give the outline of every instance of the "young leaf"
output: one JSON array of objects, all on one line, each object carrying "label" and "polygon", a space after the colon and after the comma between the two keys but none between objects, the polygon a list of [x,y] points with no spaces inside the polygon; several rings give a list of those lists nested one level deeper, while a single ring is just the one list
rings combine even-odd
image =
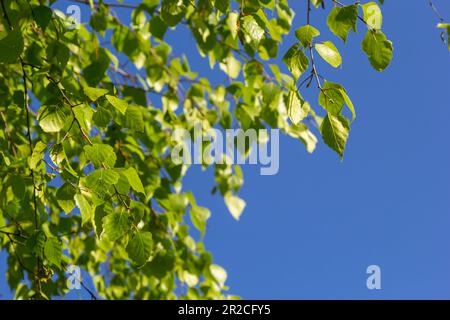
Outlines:
[{"label": "young leaf", "polygon": [[227,271],[220,266],[215,264],[211,264],[209,268],[212,275],[217,282],[220,286],[223,286],[227,278]]},{"label": "young leaf", "polygon": [[65,106],[51,105],[46,106],[41,106],[39,109],[37,119],[42,130],[46,132],[59,132],[69,121],[68,111]]},{"label": "young leaf", "polygon": [[310,110],[310,106],[309,103],[302,101],[297,90],[292,90],[289,92],[288,99],[288,105],[289,117],[293,124],[297,124],[305,118],[308,114]]},{"label": "young leaf", "polygon": [[81,104],[74,107],[72,109],[76,119],[80,125],[83,130],[87,133],[90,131],[92,120],[92,118],[94,111],[89,105],[85,104]]},{"label": "young leaf", "polygon": [[230,192],[227,192],[224,197],[225,203],[229,210],[232,216],[238,221],[246,205],[245,201],[240,198],[239,197],[234,195]]},{"label": "young leaf", "polygon": [[176,0],[164,0],[162,1],[161,10],[161,16],[162,18],[167,24],[168,25],[172,27],[176,26],[183,18],[186,10],[186,6],[184,5],[182,1]]},{"label": "young leaf", "polygon": [[308,128],[305,124],[301,123],[300,123],[296,125],[289,126],[288,130],[288,134],[293,137],[298,138],[300,139],[305,146],[307,151],[311,153],[315,150],[317,143],[318,142],[316,137]]},{"label": "young leaf", "polygon": [[44,234],[46,233],[41,230],[37,230],[27,239],[26,244],[29,249],[31,249],[31,252],[36,256],[42,259],[44,258],[44,249],[47,239],[46,235]]},{"label": "young leaf", "polygon": [[300,44],[298,43],[290,48],[283,57],[283,61],[286,65],[296,81],[298,80],[303,73],[308,67],[309,63],[309,60],[302,50],[299,49]]},{"label": "young leaf", "polygon": [[129,257],[135,264],[139,266],[143,266],[147,262],[150,257],[153,245],[152,234],[147,231],[136,231],[136,232],[131,240],[128,244],[126,248],[127,254],[128,252]]},{"label": "young leaf", "polygon": [[336,83],[325,81],[321,91],[319,95],[319,99],[318,101],[319,105],[323,107],[327,111],[335,115],[339,115],[340,114],[345,103],[344,97],[342,96],[341,91],[343,88],[341,85]]},{"label": "young leaf", "polygon": [[320,35],[320,31],[312,26],[310,25],[306,25],[299,28],[295,30],[295,35],[302,45],[305,48],[311,45],[314,38]]},{"label": "young leaf", "polygon": [[47,240],[44,247],[44,252],[45,256],[49,263],[59,268],[61,264],[62,252],[62,247],[60,242],[57,238],[51,237],[47,239]]},{"label": "young leaf", "polygon": [[340,92],[342,96],[343,97],[345,102],[352,114],[352,123],[356,118],[356,111],[354,106],[351,100],[344,89],[340,89]]},{"label": "young leaf", "polygon": [[95,208],[94,219],[94,229],[96,234],[99,239],[103,231],[103,218],[108,215],[113,213],[113,207],[111,203],[105,202],[104,204],[100,205]]},{"label": "young leaf", "polygon": [[67,157],[64,150],[63,145],[62,143],[56,143],[50,147],[49,154],[51,159],[55,165],[58,165],[62,163],[66,158]]},{"label": "young leaf", "polygon": [[45,31],[52,17],[53,13],[53,12],[49,7],[42,5],[40,5],[33,8],[33,17],[41,29]]},{"label": "young leaf", "polygon": [[84,195],[83,195],[79,193],[74,196],[74,198],[76,205],[80,210],[81,215],[82,219],[82,225],[84,225],[87,223],[92,221],[94,212],[92,207]]},{"label": "young leaf", "polygon": [[[56,201],[66,214],[68,214],[74,209],[75,205],[74,197],[76,193],[76,191],[74,187],[69,183],[66,183],[59,187],[56,193]],[[82,208],[79,205],[80,209]],[[82,211],[82,215],[83,217],[83,213]],[[83,205],[85,204],[80,204]]]},{"label": "young leaf", "polygon": [[128,107],[128,103],[124,100],[110,95],[106,95],[106,98],[114,108],[116,108],[120,113],[125,114],[126,111]]},{"label": "young leaf", "polygon": [[22,52],[24,48],[24,41],[22,35],[19,31],[14,30],[9,32],[5,37],[0,40],[0,63],[11,63],[17,60]]},{"label": "young leaf", "polygon": [[32,169],[34,170],[42,160],[44,155],[44,151],[46,150],[46,144],[40,141],[38,141],[35,146],[34,146],[32,155],[31,156],[29,166],[30,164],[30,169]]},{"label": "young leaf", "polygon": [[131,226],[130,216],[127,211],[123,211],[119,213],[115,212],[107,215],[102,219],[103,225],[103,231],[110,241],[115,241],[121,237],[130,230]]},{"label": "young leaf", "polygon": [[220,64],[220,69],[227,74],[230,78],[234,79],[238,77],[240,73],[241,69],[241,62],[234,57],[233,55],[230,55],[224,59]]},{"label": "young leaf", "polygon": [[342,62],[342,59],[340,55],[338,50],[332,42],[328,41],[327,41],[323,43],[319,43],[315,44],[315,48],[321,57],[332,66],[336,68],[340,66]]},{"label": "young leaf", "polygon": [[342,7],[334,7],[331,11],[327,18],[327,24],[331,32],[332,32],[337,36],[341,38],[345,43],[349,33],[351,29],[356,33],[356,27],[358,16],[358,6],[355,4]]},{"label": "young leaf", "polygon": [[244,35],[244,39],[246,43],[250,44],[256,48],[262,39],[264,35],[264,29],[260,24],[259,20],[256,19],[255,16],[251,15],[246,15],[241,18],[241,31],[242,31]]},{"label": "young leaf", "polygon": [[85,145],[84,149],[86,156],[92,163],[96,168],[102,168],[104,164],[108,168],[113,168],[117,159],[116,155],[112,146],[105,144],[98,144],[96,143],[92,145]]},{"label": "young leaf", "polygon": [[109,92],[107,89],[98,88],[88,87],[84,87],[83,89],[84,93],[90,100],[94,102]]},{"label": "young leaf", "polygon": [[134,168],[130,167],[123,173],[126,175],[126,176],[131,187],[137,192],[145,194],[144,186],[143,185],[139,176],[137,172]]},{"label": "young leaf", "polygon": [[350,127],[349,126],[348,121],[345,117],[333,115],[332,113],[327,113],[327,115],[322,122],[320,129],[324,142],[330,147],[337,152],[342,160],[344,153],[346,144],[349,134]]},{"label": "young leaf", "polygon": [[382,25],[383,18],[382,17],[382,13],[380,8],[376,2],[369,2],[367,3],[362,5],[364,19],[369,27],[373,29],[381,29]]},{"label": "young leaf", "polygon": [[388,40],[382,31],[378,30],[372,31],[368,30],[364,39],[362,43],[362,47],[363,51],[367,54],[371,65],[378,71],[382,71],[386,69],[392,59],[393,55],[393,47],[392,42]]},{"label": "young leaf", "polygon": [[119,178],[119,174],[111,169],[97,169],[89,174],[86,178],[86,186],[95,192],[99,195],[102,196],[107,193],[112,185],[118,182]]},{"label": "young leaf", "polygon": [[206,208],[195,205],[191,208],[190,213],[190,217],[193,224],[201,233],[203,237],[205,233],[206,223],[206,222],[210,217],[211,216],[211,212]]}]

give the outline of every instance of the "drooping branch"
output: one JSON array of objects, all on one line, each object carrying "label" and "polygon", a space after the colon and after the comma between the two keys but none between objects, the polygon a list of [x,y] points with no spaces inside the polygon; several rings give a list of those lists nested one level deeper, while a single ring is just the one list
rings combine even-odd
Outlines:
[{"label": "drooping branch", "polygon": [[[318,74],[314,56],[313,48],[312,43],[309,43],[308,48],[309,46],[309,51],[310,55],[312,68],[311,72],[314,77],[316,80],[317,85],[320,90],[323,91],[323,89],[319,78],[319,74]],[[308,0],[307,9],[307,25],[310,25],[311,15],[311,0]],[[312,80],[312,76],[310,80],[311,82]],[[307,86],[309,86],[310,82],[309,82]]]},{"label": "drooping branch", "polygon": [[[120,3],[114,3],[106,2],[102,2],[102,4],[107,6],[109,7],[124,8],[133,9],[137,9],[138,7],[138,6],[130,4]],[[86,5],[90,5],[89,0],[68,0],[75,3],[77,3]],[[94,6],[99,6],[100,4],[99,2],[95,1],[94,2]]]}]

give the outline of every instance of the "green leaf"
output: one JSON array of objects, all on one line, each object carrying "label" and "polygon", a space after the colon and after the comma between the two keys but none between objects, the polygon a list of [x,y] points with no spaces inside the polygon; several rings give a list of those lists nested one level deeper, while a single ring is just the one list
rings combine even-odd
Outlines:
[{"label": "green leaf", "polygon": [[95,208],[94,218],[95,232],[98,238],[100,237],[103,231],[103,218],[108,215],[113,213],[113,208],[111,203],[107,202],[103,203],[105,204],[100,205]]},{"label": "green leaf", "polygon": [[153,16],[150,22],[150,32],[154,37],[159,39],[163,39],[164,35],[166,32],[168,26],[167,25],[159,16]]},{"label": "green leaf", "polygon": [[323,43],[319,43],[315,44],[315,48],[321,57],[332,66],[335,68],[339,67],[342,63],[342,59],[340,55],[338,50],[332,42],[328,41],[327,41]]},{"label": "green leaf", "polygon": [[70,55],[70,51],[68,47],[61,42],[56,40],[53,40],[48,46],[46,50],[46,54],[47,58],[52,65],[61,69],[67,66],[67,63]]},{"label": "green leaf", "polygon": [[91,25],[92,29],[98,32],[103,35],[105,31],[107,28],[107,20],[104,12],[98,11],[91,15],[91,17],[89,23]]},{"label": "green leaf", "polygon": [[31,169],[36,169],[38,165],[42,160],[46,149],[46,144],[40,141],[38,141],[34,147],[33,150],[33,152],[30,158],[30,164],[29,162],[30,168]]},{"label": "green leaf", "polygon": [[64,150],[62,143],[56,143],[50,147],[49,155],[54,164],[58,165],[62,163],[66,158],[67,157]]},{"label": "green leaf", "polygon": [[306,25],[299,28],[295,30],[295,35],[302,45],[305,48],[311,45],[314,38],[320,35],[320,31],[310,25]]},{"label": "green leaf", "polygon": [[239,197],[234,195],[230,192],[227,192],[224,197],[225,203],[229,210],[232,216],[238,221],[246,205],[245,201],[240,198]]},{"label": "green leaf", "polygon": [[367,54],[371,65],[378,71],[382,71],[386,69],[392,59],[393,55],[393,47],[392,42],[388,40],[382,31],[378,30],[372,31],[368,30],[364,39],[362,43],[362,47],[363,51]]},{"label": "green leaf", "polygon": [[94,102],[109,92],[109,90],[100,88],[86,87],[84,87],[83,90],[84,93],[90,100]]},{"label": "green leaf", "polygon": [[307,151],[311,154],[315,149],[318,141],[314,134],[310,131],[306,125],[302,123],[298,123],[300,124],[290,126],[288,129],[288,134],[293,137],[298,138],[300,139],[305,146]]},{"label": "green leaf", "polygon": [[135,264],[139,266],[143,266],[147,262],[150,257],[153,245],[152,234],[147,231],[136,231],[133,237],[126,247],[126,250],[130,258]]},{"label": "green leaf", "polygon": [[125,114],[128,107],[128,103],[124,100],[110,95],[106,95],[106,99],[110,102],[113,107],[117,109],[120,113]]},{"label": "green leaf", "polygon": [[193,205],[190,211],[190,217],[193,224],[201,233],[202,237],[204,236],[206,227],[206,223],[209,218],[210,218],[211,214],[211,212],[206,208],[195,205]]},{"label": "green leaf", "polygon": [[108,70],[110,63],[110,58],[105,48],[101,48],[96,50],[95,59],[83,70],[83,74],[86,81],[89,86],[94,87],[104,78],[107,70]]},{"label": "green leaf", "polygon": [[356,118],[356,111],[354,106],[351,100],[344,89],[340,89],[340,92],[342,96],[343,97],[346,104],[350,110],[352,114],[352,123]]},{"label": "green leaf", "polygon": [[334,115],[328,112],[327,115],[322,122],[320,129],[324,142],[331,148],[338,153],[342,160],[343,157],[350,129],[348,121],[345,117],[339,115],[339,116]]},{"label": "green leaf", "polygon": [[303,73],[309,66],[309,60],[302,50],[298,48],[301,44],[297,43],[290,48],[283,57],[283,61],[286,65],[296,81],[298,80]]},{"label": "green leaf", "polygon": [[84,149],[86,156],[92,163],[96,168],[102,168],[104,164],[108,168],[113,168],[117,159],[116,155],[112,146],[105,144],[101,144],[95,143],[92,145],[85,145]]},{"label": "green leaf", "polygon": [[112,185],[118,182],[119,178],[119,174],[111,169],[99,169],[90,173],[86,178],[86,186],[101,196],[107,193],[110,189]]},{"label": "green leaf", "polygon": [[334,7],[331,11],[327,18],[327,24],[331,32],[332,32],[337,36],[341,38],[345,43],[349,33],[351,29],[356,33],[356,28],[358,16],[358,6],[355,4],[342,7]]},{"label": "green leaf", "polygon": [[300,96],[297,90],[292,90],[289,92],[288,99],[288,109],[289,117],[292,122],[292,123],[297,124],[305,118],[308,114],[310,110],[310,106],[309,103],[303,101]]},{"label": "green leaf", "polygon": [[60,242],[57,238],[51,237],[47,239],[47,240],[44,247],[44,252],[45,256],[49,263],[59,268],[61,265],[62,251],[62,247]]},{"label": "green leaf", "polygon": [[14,62],[18,59],[24,48],[24,41],[22,35],[19,31],[13,30],[15,31],[10,31],[7,35],[1,38],[5,33],[0,33],[0,63],[10,63]]},{"label": "green leaf", "polygon": [[91,126],[92,118],[94,111],[89,105],[84,104],[73,107],[72,109],[76,119],[81,126],[85,133],[89,133],[90,131]]},{"label": "green leaf", "polygon": [[369,27],[373,29],[381,29],[383,20],[382,13],[380,8],[376,2],[369,2],[367,3],[362,5],[364,19]]},{"label": "green leaf", "polygon": [[52,105],[44,106],[46,105],[40,107],[38,112],[37,119],[42,130],[46,132],[59,132],[68,123],[69,119],[68,111],[67,107],[63,106]]},{"label": "green leaf", "polygon": [[130,105],[127,109],[124,118],[125,122],[124,120],[123,126],[130,129],[131,130],[141,132],[145,131],[144,130],[144,124],[143,115],[140,108],[136,106],[132,105]]},{"label": "green leaf", "polygon": [[83,195],[79,193],[74,196],[74,198],[76,205],[80,210],[81,215],[82,219],[82,225],[84,225],[87,223],[91,222],[93,218],[94,212],[92,207],[84,195]]},{"label": "green leaf", "polygon": [[213,277],[216,281],[221,287],[223,286],[227,278],[227,271],[220,266],[215,264],[211,264],[209,268],[211,273]]},{"label": "green leaf", "polygon": [[260,24],[259,20],[257,20],[255,16],[251,15],[246,15],[241,18],[241,30],[243,33],[244,37],[244,41],[252,45],[256,48],[262,39],[264,35],[264,29]]},{"label": "green leaf", "polygon": [[145,194],[144,186],[143,185],[139,176],[137,172],[134,168],[130,167],[126,169],[126,170],[124,173],[126,176],[131,187],[137,192]]},{"label": "green leaf", "polygon": [[238,77],[240,73],[241,69],[241,62],[234,57],[233,55],[230,55],[224,59],[220,64],[220,69],[227,74],[230,78],[234,79]]},{"label": "green leaf", "polygon": [[233,38],[236,38],[238,34],[239,28],[238,26],[239,14],[235,12],[230,12],[228,16],[226,21],[227,25],[228,28],[231,33]]},{"label": "green leaf", "polygon": [[13,175],[11,179],[12,190],[15,197],[19,199],[21,199],[24,197],[25,191],[25,183],[23,177],[19,175]]},{"label": "green leaf", "polygon": [[184,5],[183,1],[175,0],[164,0],[162,1],[161,10],[161,16],[164,21],[171,27],[175,26],[183,19],[186,9],[185,5]]},{"label": "green leaf", "polygon": [[223,13],[227,13],[229,11],[230,7],[230,0],[221,0],[219,1],[215,1],[215,6],[217,9]]},{"label": "green leaf", "polygon": [[325,81],[321,91],[319,97],[318,103],[327,111],[335,115],[339,115],[341,113],[345,103],[344,97],[343,97],[341,92],[344,88],[339,84],[331,82]]},{"label": "green leaf", "polygon": [[98,106],[95,113],[93,114],[93,118],[92,118],[96,126],[102,128],[106,127],[110,124],[112,119],[112,115],[110,111],[104,107],[102,106]]},{"label": "green leaf", "polygon": [[118,193],[123,194],[128,194],[130,189],[130,183],[129,183],[126,170],[122,168],[115,169],[115,171],[119,173],[120,176],[118,182],[114,185]]},{"label": "green leaf", "polygon": [[116,212],[107,215],[102,219],[103,223],[103,233],[107,236],[109,240],[114,241],[122,237],[125,233],[129,231],[131,227],[131,223],[130,216],[126,211],[119,212],[121,213]]},{"label": "green leaf", "polygon": [[[56,198],[57,202],[62,209],[66,214],[68,214],[75,208],[75,204],[74,197],[76,193],[76,191],[74,187],[69,183],[65,183],[60,187],[59,187],[56,193]],[[83,202],[81,205],[85,205]]]},{"label": "green leaf", "polygon": [[33,9],[33,17],[41,29],[45,31],[48,25],[51,20],[53,13],[53,12],[49,7],[42,5],[38,5],[40,6],[35,6]]},{"label": "green leaf", "polygon": [[37,230],[27,239],[26,243],[27,247],[31,249],[31,251],[35,256],[40,258],[43,259],[44,257],[44,249],[47,239],[47,238],[45,234],[46,233],[41,230]]}]

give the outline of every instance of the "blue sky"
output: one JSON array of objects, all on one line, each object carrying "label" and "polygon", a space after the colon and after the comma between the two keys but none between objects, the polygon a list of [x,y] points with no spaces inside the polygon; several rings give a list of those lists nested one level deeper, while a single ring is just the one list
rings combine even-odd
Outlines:
[{"label": "blue sky", "polygon": [[[319,61],[319,72],[329,80],[343,84],[357,108],[358,117],[352,128],[344,161],[340,162],[338,156],[321,142],[313,154],[308,154],[299,141],[283,136],[280,140],[280,171],[275,176],[260,176],[258,166],[243,166],[245,183],[240,194],[248,204],[239,223],[233,219],[219,196],[212,196],[210,192],[214,182],[211,169],[203,173],[199,167],[194,167],[185,179],[184,190],[193,190],[201,205],[209,207],[213,214],[209,222],[205,240],[208,249],[214,253],[215,261],[228,271],[230,292],[249,299],[450,299],[450,142],[448,133],[450,76],[449,52],[440,40],[436,25],[437,19],[425,0],[408,1],[388,0],[383,7],[384,20],[383,30],[394,43],[394,57],[391,66],[380,74],[371,68],[359,45],[366,29],[360,24],[358,34],[351,34],[347,46],[328,32],[322,32],[321,40],[331,40],[338,46],[344,61],[341,69],[335,70]],[[193,37],[181,28],[167,34],[167,41],[172,44],[175,54],[187,53],[193,69],[210,78],[212,83],[220,83],[224,78],[220,71],[209,69],[207,62],[196,54]],[[382,290],[368,290],[366,286],[366,267],[373,264],[381,266]],[[305,1],[290,1],[295,12],[294,28],[305,24]],[[7,298],[9,294],[5,286],[5,256],[0,255],[0,290]],[[324,13],[318,10],[312,14],[312,24],[324,30]],[[450,18],[450,2],[435,0],[444,17]],[[314,88],[301,92],[316,107],[317,93]],[[282,53],[295,41],[292,35],[285,39]],[[83,18],[87,18],[87,10],[83,7]]]}]

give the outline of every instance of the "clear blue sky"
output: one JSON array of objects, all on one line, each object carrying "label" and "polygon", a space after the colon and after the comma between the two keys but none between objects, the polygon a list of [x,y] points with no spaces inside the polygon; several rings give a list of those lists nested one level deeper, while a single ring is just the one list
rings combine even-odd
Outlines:
[{"label": "clear blue sky", "polygon": [[[226,268],[232,293],[251,299],[450,299],[450,136],[448,132],[450,77],[450,54],[440,40],[435,26],[438,21],[425,0],[387,0],[384,6],[384,31],[394,43],[394,58],[390,67],[383,73],[374,72],[360,48],[364,27],[360,26],[358,35],[351,34],[347,45],[343,46],[340,40],[326,32],[322,32],[322,40],[333,40],[341,52],[344,62],[341,70],[335,70],[319,62],[319,72],[329,80],[339,82],[345,86],[357,109],[358,117],[353,126],[343,162],[321,142],[314,154],[310,155],[299,141],[282,136],[280,142],[280,172],[274,176],[260,176],[257,166],[243,166],[245,183],[240,195],[247,201],[247,207],[239,223],[233,219],[219,196],[212,196],[213,175],[211,170],[204,172],[195,166],[186,178],[184,189],[195,191],[199,203],[210,208],[213,214],[207,227],[206,247],[214,253],[215,261]],[[179,28],[178,32],[169,32],[167,38],[176,54],[186,53],[190,59],[191,67],[219,84],[224,78],[218,70],[209,70],[207,62],[195,54],[195,43],[188,31]],[[366,267],[372,264],[380,265],[382,272],[382,290],[372,291],[366,288]],[[305,1],[290,1],[296,13],[294,28],[305,24]],[[0,254],[0,292],[5,293],[5,254]],[[320,10],[312,15],[312,24],[324,29],[324,14]],[[450,19],[450,2],[436,0],[444,17]],[[315,104],[317,91],[311,89],[302,93]],[[285,38],[283,52],[293,43],[294,37]],[[88,11],[83,7],[83,18],[87,19]]]}]

